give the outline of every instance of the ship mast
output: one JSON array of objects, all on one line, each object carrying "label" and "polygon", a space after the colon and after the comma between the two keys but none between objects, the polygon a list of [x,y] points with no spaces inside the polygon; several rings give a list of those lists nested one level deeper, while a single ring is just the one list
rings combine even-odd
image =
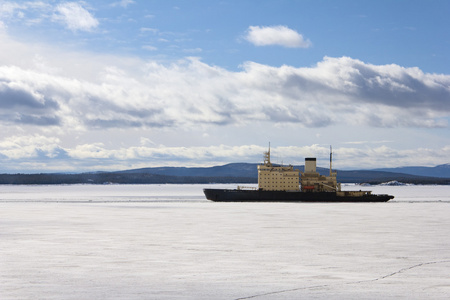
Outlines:
[{"label": "ship mast", "polygon": [[268,151],[264,153],[264,165],[271,166],[270,157],[270,141],[269,143],[269,147]]},{"label": "ship mast", "polygon": [[332,176],[332,147],[330,144],[330,176]]}]

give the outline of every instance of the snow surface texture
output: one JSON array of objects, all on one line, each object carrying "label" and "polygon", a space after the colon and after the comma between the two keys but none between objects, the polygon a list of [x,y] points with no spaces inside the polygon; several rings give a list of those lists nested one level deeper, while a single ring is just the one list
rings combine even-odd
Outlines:
[{"label": "snow surface texture", "polygon": [[[345,186],[346,189],[366,189],[396,195],[395,199],[387,203],[340,204],[318,203],[217,203],[206,201],[202,193],[203,185],[69,185],[65,186],[0,186],[0,299],[448,299],[450,295],[450,186],[382,186],[371,187]],[[230,185],[214,185],[214,187],[235,187]]]}]

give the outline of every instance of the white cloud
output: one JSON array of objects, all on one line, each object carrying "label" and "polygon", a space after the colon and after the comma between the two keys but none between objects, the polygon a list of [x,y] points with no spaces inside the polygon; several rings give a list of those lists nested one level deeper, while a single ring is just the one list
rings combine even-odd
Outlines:
[{"label": "white cloud", "polygon": [[285,26],[273,26],[269,27],[261,26],[250,26],[247,31],[245,38],[248,41],[257,46],[264,46],[275,45],[292,48],[307,48],[312,45],[309,40],[305,40],[303,36],[294,30],[289,28]]},{"label": "white cloud", "polygon": [[[166,165],[181,161],[187,165],[225,163],[235,161],[259,161],[263,148],[253,145],[254,135],[263,135],[277,125],[285,126],[295,134],[310,127],[322,133],[335,130],[338,125],[345,130],[349,126],[363,127],[422,128],[448,127],[447,121],[450,116],[450,75],[428,74],[417,68],[406,68],[396,65],[373,65],[347,57],[334,58],[326,57],[315,66],[298,68],[289,66],[275,67],[248,62],[237,72],[206,64],[196,58],[189,58],[166,64],[133,58],[61,51],[56,48],[19,43],[0,33],[0,124],[3,128],[0,143],[0,160],[3,166],[9,163],[9,169],[22,167],[26,157],[38,168],[64,168],[74,170],[117,168],[126,162],[127,166],[140,167],[151,164]],[[415,148],[408,150],[399,150],[385,146],[393,136],[378,139],[387,142],[374,145],[369,154],[354,144],[335,149],[342,167],[354,164],[378,167],[391,164],[401,165],[422,164],[429,165],[448,162],[450,147],[438,145],[434,148]],[[293,162],[303,155],[328,154],[328,147],[276,147],[286,162]],[[240,139],[239,146],[180,146],[186,141],[196,140],[191,145],[206,143],[217,136],[217,131],[221,132],[219,140],[226,138],[224,132],[229,131],[229,140]],[[162,146],[163,142],[154,137],[171,135],[171,143],[179,145]],[[138,134],[135,143],[119,143]],[[364,140],[369,138],[363,135],[353,139]]]},{"label": "white cloud", "polygon": [[[156,166],[179,165],[181,160],[183,166],[208,166],[240,161],[257,162],[262,161],[262,153],[268,149],[259,145],[251,145],[229,146],[225,145],[211,146],[171,147],[161,145],[157,146],[151,141],[147,139],[141,139],[141,145],[124,147],[116,149],[109,149],[102,143],[81,144],[71,148],[62,147],[60,139],[47,137],[40,135],[14,136],[0,140],[0,161],[4,161],[3,168],[10,168],[14,170],[15,166],[7,163],[22,161],[30,168],[29,163],[34,160],[35,171],[39,171],[45,162],[50,170],[61,170],[62,162],[66,171],[74,171],[119,170],[124,168],[121,163],[126,162],[127,168],[135,168],[144,167],[149,165]],[[433,166],[438,162],[446,163],[450,154],[450,146],[438,148],[419,148],[404,150],[399,150],[383,145],[375,148],[333,147],[335,162],[334,167],[339,169],[346,168],[368,168],[391,167],[393,159],[397,165],[406,166],[416,165]],[[281,163],[280,158],[291,163],[298,165],[305,163],[303,158],[313,156],[318,158],[318,166],[327,168],[329,156],[329,146],[311,145],[309,146],[280,146],[271,148],[272,160],[277,163]]]},{"label": "white cloud", "polygon": [[127,5],[133,4],[136,2],[132,0],[120,0],[122,1],[118,1],[111,4],[111,6],[116,7],[116,6],[120,6],[126,8],[129,6]]},{"label": "white cloud", "polygon": [[22,136],[13,136],[7,137],[0,141],[0,154],[5,156],[11,159],[23,159],[37,157],[41,155],[51,158],[56,156],[61,149],[58,145],[61,141],[55,137],[48,137],[41,135],[24,135]]},{"label": "white cloud", "polygon": [[146,45],[142,46],[142,50],[143,49],[151,51],[155,51],[159,48],[149,45]]},{"label": "white cloud", "polygon": [[183,52],[186,53],[192,53],[190,54],[201,53],[203,50],[200,48],[191,48],[189,49],[183,49]]},{"label": "white cloud", "polygon": [[[94,58],[59,58],[59,65],[50,65],[48,54],[40,54],[38,63],[32,59],[35,69],[6,65],[0,66],[0,105],[3,109],[0,122],[31,124],[42,126],[61,126],[91,128],[156,128],[186,126],[195,126],[199,124],[226,125],[244,125],[250,122],[293,123],[306,127],[324,127],[336,124],[381,127],[447,127],[446,117],[450,115],[450,76],[423,73],[418,68],[405,68],[395,65],[372,65],[350,58],[326,58],[312,68],[274,67],[249,62],[244,65],[242,72],[234,72],[206,64],[195,58],[186,59],[169,65],[159,64],[155,62],[130,61],[131,65],[126,65],[126,60],[113,57],[102,62]],[[78,75],[67,65],[70,60],[70,65],[84,66]],[[57,62],[58,57],[54,56],[53,63]]]},{"label": "white cloud", "polygon": [[22,6],[17,3],[11,2],[1,2],[0,5],[0,16],[3,18],[10,17],[14,16],[15,11],[21,8]]},{"label": "white cloud", "polygon": [[54,20],[63,22],[68,28],[74,31],[80,30],[85,31],[90,31],[98,26],[99,24],[98,20],[93,17],[90,12],[81,6],[81,4],[74,2],[65,2],[60,4],[56,8],[56,13],[53,17]]},{"label": "white cloud", "polygon": [[143,27],[141,29],[140,27],[140,31],[143,33],[148,32],[155,34],[159,32],[159,30],[154,28]]},{"label": "white cloud", "polygon": [[[26,13],[32,13],[30,14],[36,13],[42,17],[48,14],[52,10],[52,6],[50,4],[39,1],[28,1],[20,3],[8,1],[2,1],[0,4],[0,17],[5,21],[17,21],[17,19],[25,19]],[[26,20],[27,23],[37,23],[40,18],[34,19]]]},{"label": "white cloud", "polygon": [[40,24],[45,20],[50,20],[63,23],[68,28],[74,31],[80,30],[83,31],[90,31],[98,26],[99,23],[90,12],[83,7],[84,2],[63,2],[55,5],[41,1],[27,1],[19,4],[19,3],[7,1],[0,2],[0,16],[5,27],[10,22],[16,22],[19,18],[23,24],[24,23],[30,26]]}]

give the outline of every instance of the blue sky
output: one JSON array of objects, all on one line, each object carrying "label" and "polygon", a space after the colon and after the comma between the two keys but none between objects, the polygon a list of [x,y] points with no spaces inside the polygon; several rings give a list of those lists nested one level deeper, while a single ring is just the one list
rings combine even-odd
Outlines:
[{"label": "blue sky", "polygon": [[270,141],[276,162],[301,164],[306,156],[316,156],[326,166],[329,146],[333,145],[336,168],[346,169],[420,165],[431,166],[450,162],[450,80],[449,67],[450,39],[448,14],[450,5],[447,1],[93,1],[0,1],[0,156],[1,172],[33,172],[113,170],[154,166],[208,166],[233,162],[259,162]]}]

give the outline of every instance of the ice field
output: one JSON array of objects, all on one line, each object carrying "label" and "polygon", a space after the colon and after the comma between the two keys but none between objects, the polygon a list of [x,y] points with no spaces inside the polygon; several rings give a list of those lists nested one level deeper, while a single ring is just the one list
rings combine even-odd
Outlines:
[{"label": "ice field", "polygon": [[397,198],[385,203],[217,203],[206,201],[201,190],[206,187],[235,187],[235,185],[100,185],[14,186],[2,185],[0,189],[0,299],[450,299],[450,186],[345,186],[345,189],[362,189],[391,194]]}]

